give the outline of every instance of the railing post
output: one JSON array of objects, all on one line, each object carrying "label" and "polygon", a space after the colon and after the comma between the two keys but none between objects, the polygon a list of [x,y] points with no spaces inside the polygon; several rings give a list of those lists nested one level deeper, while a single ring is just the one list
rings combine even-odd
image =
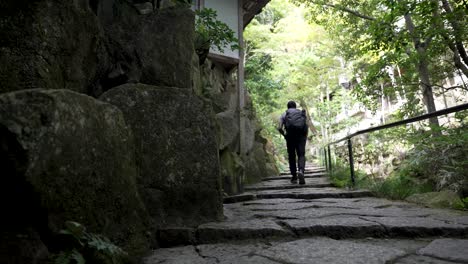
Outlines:
[{"label": "railing post", "polygon": [[329,171],[327,157],[327,151],[326,147],[323,148],[324,158],[324,165],[326,169],[327,173]]},{"label": "railing post", "polygon": [[349,160],[350,166],[351,180],[353,187],[355,186],[355,182],[354,167],[353,152],[352,147],[352,143],[351,138],[348,138],[348,144]]},{"label": "railing post", "polygon": [[332,171],[332,167],[331,154],[331,148],[329,144],[328,146],[328,163],[330,172]]}]

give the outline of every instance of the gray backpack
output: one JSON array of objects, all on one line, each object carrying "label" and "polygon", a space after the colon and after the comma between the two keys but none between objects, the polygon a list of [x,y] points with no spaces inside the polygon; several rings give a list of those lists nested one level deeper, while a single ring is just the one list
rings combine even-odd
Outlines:
[{"label": "gray backpack", "polygon": [[293,109],[289,109],[286,111],[285,120],[285,127],[287,132],[290,133],[295,131],[300,132],[304,132],[307,130],[305,110]]}]

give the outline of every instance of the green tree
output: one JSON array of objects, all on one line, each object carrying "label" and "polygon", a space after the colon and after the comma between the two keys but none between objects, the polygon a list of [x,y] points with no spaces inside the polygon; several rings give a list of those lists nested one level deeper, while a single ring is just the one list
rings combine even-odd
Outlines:
[{"label": "green tree", "polygon": [[[367,103],[376,103],[375,98],[383,93],[389,94],[401,91],[409,96],[408,105],[414,105],[416,101],[414,83],[418,83],[424,100],[424,104],[428,112],[435,112],[433,89],[440,87],[441,80],[448,76],[437,74],[443,66],[445,72],[454,72],[457,68],[465,72],[466,63],[463,59],[466,52],[463,45],[466,40],[466,23],[456,23],[460,21],[466,21],[466,12],[459,1],[452,4],[447,0],[440,1],[374,0],[367,1],[361,0],[356,1],[342,0],[332,2],[319,0],[296,0],[295,3],[305,3],[308,7],[311,20],[326,27],[340,44],[340,50],[345,58],[356,62],[355,68],[356,74],[364,79],[356,90],[362,98],[368,96],[374,98]],[[392,82],[389,77],[386,68],[400,66],[405,69],[405,74],[399,79],[400,83]],[[453,54],[453,60],[448,63],[442,63],[450,50]],[[431,118],[431,124],[438,125],[437,118]],[[392,89],[382,89],[383,85]]]}]

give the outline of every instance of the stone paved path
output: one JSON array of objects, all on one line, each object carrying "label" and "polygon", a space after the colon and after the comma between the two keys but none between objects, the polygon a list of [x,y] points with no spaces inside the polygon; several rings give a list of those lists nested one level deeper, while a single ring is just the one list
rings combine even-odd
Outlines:
[{"label": "stone paved path", "polygon": [[195,228],[171,228],[160,231],[159,240],[162,246],[169,247],[156,250],[144,260],[144,264],[169,263],[259,263],[271,264],[276,263],[405,263],[468,263],[468,213],[459,211],[426,208],[400,201],[393,201],[372,197],[368,191],[353,191],[333,188],[327,180],[322,169],[317,167],[308,167],[306,173],[306,185],[290,184],[288,174],[277,177],[266,178],[263,182],[246,187],[243,194],[226,198],[224,208],[226,221],[203,224]]}]

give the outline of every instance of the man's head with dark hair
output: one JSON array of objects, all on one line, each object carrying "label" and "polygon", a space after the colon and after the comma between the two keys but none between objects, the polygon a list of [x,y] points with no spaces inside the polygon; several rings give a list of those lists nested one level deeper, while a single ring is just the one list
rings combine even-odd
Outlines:
[{"label": "man's head with dark hair", "polygon": [[287,108],[289,109],[290,108],[296,108],[296,103],[293,101],[289,101],[287,104]]}]

